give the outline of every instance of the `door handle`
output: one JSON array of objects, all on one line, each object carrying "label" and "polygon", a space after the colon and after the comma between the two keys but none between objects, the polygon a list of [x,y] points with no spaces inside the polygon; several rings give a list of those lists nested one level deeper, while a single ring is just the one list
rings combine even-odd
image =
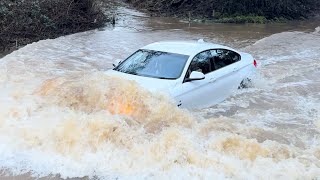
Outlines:
[{"label": "door handle", "polygon": [[218,79],[214,78],[211,78],[210,81],[210,83],[212,83],[216,81]]},{"label": "door handle", "polygon": [[234,68],[233,71],[234,72],[238,71],[238,68]]}]

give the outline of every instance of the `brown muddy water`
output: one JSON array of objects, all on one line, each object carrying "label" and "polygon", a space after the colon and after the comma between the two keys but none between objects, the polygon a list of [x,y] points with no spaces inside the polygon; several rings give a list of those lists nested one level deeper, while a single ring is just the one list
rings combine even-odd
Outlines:
[{"label": "brown muddy water", "polygon": [[[141,13],[125,8],[119,8],[117,26],[81,33],[50,40],[46,40],[31,44],[0,59],[0,157],[1,179],[32,179],[36,178],[49,179],[71,178],[96,179],[320,179],[320,27],[318,20],[280,24],[213,24],[189,23],[168,18],[149,17]],[[259,62],[259,74],[256,79],[254,88],[239,91],[219,105],[204,109],[191,111],[180,109],[173,105],[172,100],[160,94],[151,94],[132,82],[106,76],[103,72],[110,68],[114,59],[124,58],[140,47],[152,42],[164,40],[196,40],[202,38],[211,42],[225,44],[253,54]]]}]

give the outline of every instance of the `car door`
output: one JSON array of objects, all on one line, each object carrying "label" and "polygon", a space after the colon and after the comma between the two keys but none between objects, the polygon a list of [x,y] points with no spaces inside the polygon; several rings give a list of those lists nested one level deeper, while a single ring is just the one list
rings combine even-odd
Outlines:
[{"label": "car door", "polygon": [[176,100],[179,102],[179,106],[186,108],[204,107],[204,105],[208,104],[213,97],[211,96],[214,96],[211,89],[212,89],[210,82],[212,80],[212,76],[211,72],[213,71],[210,59],[212,58],[211,53],[209,50],[200,53],[194,57],[189,66],[187,72],[185,76],[185,79],[189,77],[192,71],[197,71],[201,72],[205,75],[205,79],[196,81],[186,82],[184,81],[178,92],[180,93],[176,96]]},{"label": "car door", "polygon": [[227,97],[228,97],[234,88],[235,83],[239,83],[238,82],[239,77],[235,76],[237,70],[237,66],[235,63],[240,59],[230,58],[231,53],[227,50],[217,49],[202,52],[195,56],[190,65],[186,75],[187,79],[192,71],[202,71],[205,75],[205,79],[196,81],[187,82],[183,82],[180,93],[176,98],[179,103],[180,107],[191,108],[198,108],[207,107],[218,103],[222,101]]},{"label": "car door", "polygon": [[240,62],[241,58],[239,54],[233,51],[225,49],[214,49],[216,50],[211,50],[212,60],[211,58],[211,63],[213,67],[214,71],[212,74],[210,83],[212,84],[212,90],[214,90],[218,96],[215,96],[214,103],[215,104],[220,102],[224,100],[233,94],[238,88],[243,78],[239,71],[241,68],[241,64]]}]

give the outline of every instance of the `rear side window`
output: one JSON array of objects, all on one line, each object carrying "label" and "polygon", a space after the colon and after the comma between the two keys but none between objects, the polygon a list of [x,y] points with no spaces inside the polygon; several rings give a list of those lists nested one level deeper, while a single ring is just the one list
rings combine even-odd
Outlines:
[{"label": "rear side window", "polygon": [[239,54],[235,52],[229,50],[221,49],[217,49],[215,50],[210,50],[211,55],[212,57],[211,59],[212,69],[216,70],[224,67],[239,61],[241,60],[241,58]]}]

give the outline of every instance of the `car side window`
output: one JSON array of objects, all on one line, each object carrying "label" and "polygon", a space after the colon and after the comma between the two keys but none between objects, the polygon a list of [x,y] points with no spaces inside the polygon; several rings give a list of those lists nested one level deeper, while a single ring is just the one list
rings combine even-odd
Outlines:
[{"label": "car side window", "polygon": [[204,74],[210,73],[212,71],[211,67],[212,68],[210,60],[211,59],[211,55],[210,51],[205,51],[201,53],[200,53],[194,57],[194,58],[190,64],[186,77],[189,77],[191,73],[191,72],[195,71],[202,72]]},{"label": "car side window", "polygon": [[229,50],[221,49],[217,49],[215,50],[210,50],[211,55],[212,57],[211,59],[212,69],[216,70],[224,67],[234,63],[240,61],[241,58],[239,54],[235,52]]}]

